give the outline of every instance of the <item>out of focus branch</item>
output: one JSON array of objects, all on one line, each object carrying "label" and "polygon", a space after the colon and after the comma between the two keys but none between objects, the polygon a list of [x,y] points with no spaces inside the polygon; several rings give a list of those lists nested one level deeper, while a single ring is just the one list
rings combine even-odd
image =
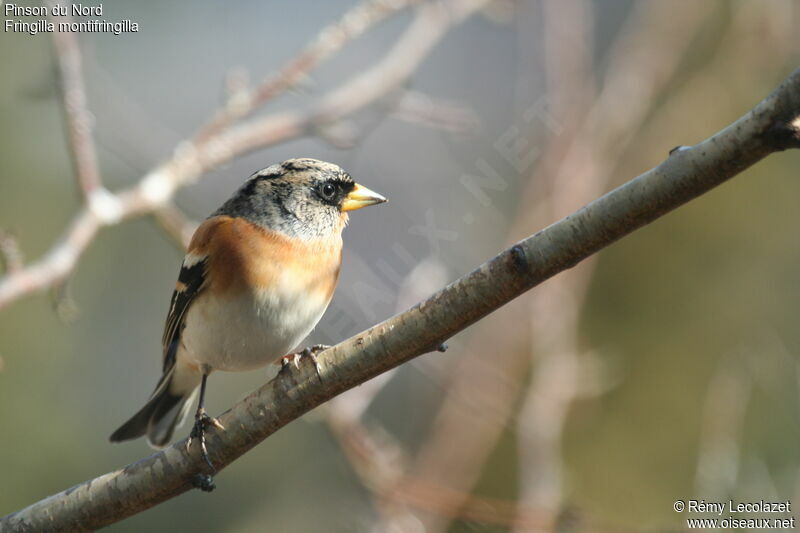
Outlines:
[{"label": "out of focus branch", "polygon": [[[505,307],[473,333],[470,349],[480,356],[464,359],[451,373],[450,386],[427,439],[408,474],[412,484],[417,476],[432,485],[446,485],[455,494],[468,495],[484,470],[485,464],[512,416],[516,415],[519,461],[519,528],[527,527],[527,516],[534,508],[541,531],[549,530],[561,509],[561,429],[574,393],[583,362],[571,348],[584,295],[592,276],[593,264],[589,260],[522,300]],[[542,226],[576,209],[605,191],[630,139],[637,138],[642,124],[665,87],[669,85],[688,46],[714,12],[705,4],[694,4],[681,11],[681,23],[675,28],[665,24],[665,8],[657,2],[637,3],[611,49],[605,83],[596,85],[591,67],[593,22],[591,5],[581,1],[552,0],[539,5],[544,27],[542,34],[548,115],[558,123],[546,123],[549,140],[539,153],[518,205],[523,206],[516,214],[509,233],[511,243],[527,233],[529,228]],[[461,516],[419,511],[413,511],[428,533],[444,532]],[[524,381],[530,363],[535,365],[534,379],[528,386]],[[490,364],[482,354],[493,352]],[[518,316],[529,316],[529,320],[519,321]]]},{"label": "out of focus branch", "polygon": [[258,86],[251,90],[244,88],[232,92],[226,104],[196,135],[195,142],[202,142],[234,122],[251,114],[266,103],[304,80],[310,71],[326,59],[337,53],[346,44],[376,25],[390,15],[417,2],[419,0],[369,0],[355,6],[338,21],[324,28],[313,41],[279,71],[266,79]]},{"label": "out of focus branch", "polygon": [[422,93],[410,90],[403,93],[391,111],[392,117],[412,123],[419,124],[449,132],[461,134],[474,133],[479,127],[480,123],[479,119],[473,110],[455,103],[441,100],[436,100]]},{"label": "out of focus branch", "polygon": [[[800,147],[800,68],[763,101],[736,122],[697,145],[673,150],[664,162],[563,219],[521,241],[412,308],[334,346],[320,355],[321,380],[308,363],[294,373],[285,373],[260,388],[219,417],[226,430],[211,433],[208,440],[211,458],[220,470],[291,421],[337,395],[439,346],[447,339],[543,281],[571,267],[615,241],[723,183],[773,152]],[[134,464],[83,483],[0,519],[0,529],[11,531],[37,530],[74,531],[97,529],[144,510],[191,489],[193,477],[204,468],[197,445],[187,451],[185,440]]]},{"label": "out of focus branch", "polygon": [[[582,307],[596,261],[589,260],[553,280],[531,295],[529,311],[530,345],[529,355],[534,369],[521,401],[516,422],[519,478],[518,515],[523,518],[532,508],[537,510],[539,531],[556,531],[562,507],[563,477],[562,434],[572,402],[580,389],[578,384],[581,364],[577,350],[577,331]],[[580,0],[569,1],[545,0],[542,4],[542,14],[546,24],[543,35],[548,102],[552,105],[552,116],[559,117],[561,127],[548,143],[543,160],[536,166],[531,183],[540,181],[542,185],[526,187],[527,198],[535,208],[521,214],[519,222],[525,227],[533,221],[537,226],[562,216],[589,201],[606,188],[611,172],[605,172],[590,146],[584,153],[568,151],[570,142],[582,136],[586,114],[597,100],[596,82],[592,67],[592,60],[595,24],[591,2]],[[562,167],[576,164],[574,156],[590,160],[586,168],[595,170],[577,176],[562,176],[559,171]],[[531,531],[529,524],[522,522],[514,525],[514,533]],[[593,141],[603,144],[599,134]],[[612,61],[631,59],[617,56]],[[649,43],[652,51],[658,43]],[[582,39],[573,45],[577,35]],[[562,55],[564,47],[571,51]]]},{"label": "out of focus branch", "polygon": [[17,241],[13,234],[7,231],[0,230],[0,260],[6,272],[13,272],[18,271],[22,268],[23,262],[22,254]]},{"label": "out of focus branch", "polygon": [[722,358],[710,380],[702,408],[702,424],[699,439],[699,446],[694,488],[697,494],[727,497],[735,491],[741,457],[741,437],[748,406],[751,401],[754,385],[752,376],[745,368],[743,358],[737,354]]},{"label": "out of focus branch", "polygon": [[[409,26],[382,60],[325,95],[312,108],[272,114],[248,123],[230,124],[229,118],[221,119],[225,127],[213,126],[213,133],[199,135],[197,139],[179,144],[171,159],[148,173],[134,186],[113,195],[100,187],[51,249],[40,260],[0,277],[0,308],[27,294],[49,288],[64,279],[75,267],[79,258],[101,228],[119,223],[123,220],[159,211],[173,196],[177,189],[196,180],[201,175],[236,157],[251,151],[314,132],[317,128],[332,124],[378,101],[388,93],[402,86],[448,31],[486,4],[489,0],[443,0],[438,2],[422,3],[417,9]],[[363,27],[353,23],[351,34],[357,35]],[[382,17],[374,16],[369,19],[373,24]],[[266,101],[263,95],[256,100]]]},{"label": "out of focus branch", "polygon": [[154,212],[153,216],[159,223],[162,229],[183,249],[188,249],[191,239],[199,223],[187,217],[185,213],[172,203],[168,202]]},{"label": "out of focus branch", "polygon": [[[90,206],[94,200],[93,194],[102,188],[100,173],[95,142],[92,137],[92,128],[93,118],[88,110],[86,94],[82,72],[82,57],[78,41],[78,34],[73,32],[53,32],[52,36],[60,77],[62,101],[65,113],[68,136],[76,177],[85,200]],[[57,21],[70,23],[71,17],[66,15]],[[52,6],[58,2],[48,2]]]},{"label": "out of focus branch", "polygon": [[[665,21],[665,6],[658,3],[642,3],[636,5],[618,40],[614,42],[603,89],[595,94],[586,78],[591,70],[591,48],[583,46],[583,58],[576,49],[564,60],[560,50],[566,47],[573,26],[592,12],[591,4],[565,3],[556,0],[542,3],[548,26],[545,32],[547,71],[553,74],[548,93],[553,102],[554,116],[571,119],[547,151],[556,155],[538,168],[532,184],[542,182],[542,187],[529,187],[528,192],[541,200],[528,218],[541,216],[551,221],[594,197],[606,188],[623,153],[637,134],[665,88],[672,80],[694,36],[700,33],[714,11],[707,5],[693,5],[680,12],[679,31]],[[543,531],[556,531],[564,510],[564,489],[563,433],[573,401],[586,392],[582,382],[588,367],[578,348],[580,317],[597,263],[587,260],[582,266],[560,276],[531,296],[531,354],[535,369],[521,405],[517,422],[520,486],[518,502],[521,509],[538,509]],[[529,531],[524,524],[514,529],[515,533]],[[577,34],[590,35],[589,28],[581,28]]]}]

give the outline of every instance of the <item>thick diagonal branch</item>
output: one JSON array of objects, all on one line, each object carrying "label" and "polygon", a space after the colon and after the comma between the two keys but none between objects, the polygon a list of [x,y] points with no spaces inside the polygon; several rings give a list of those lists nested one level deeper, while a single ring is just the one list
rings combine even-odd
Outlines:
[{"label": "thick diagonal branch", "polygon": [[[617,240],[721,184],[773,152],[800,146],[800,69],[754,109],[722,131],[695,146],[674,150],[663,163],[508,249],[419,304],[325,351],[320,357],[322,380],[308,367],[298,374],[281,376],[258,389],[221,416],[219,421],[228,429],[210,435],[209,448],[214,465],[223,468],[276,431],[327,400],[413,358],[436,348],[444,341],[541,282],[570,267]],[[192,479],[202,467],[197,447],[187,452],[184,441],[126,467],[81,484],[0,519],[2,531],[44,530],[63,531],[93,530],[145,510],[192,488]]]}]

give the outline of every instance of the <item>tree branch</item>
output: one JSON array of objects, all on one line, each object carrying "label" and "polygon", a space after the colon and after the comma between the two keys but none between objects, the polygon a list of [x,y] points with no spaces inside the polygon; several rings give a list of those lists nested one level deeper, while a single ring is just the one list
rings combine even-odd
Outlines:
[{"label": "tree branch", "polygon": [[336,53],[346,44],[376,25],[388,16],[413,4],[418,0],[367,0],[351,9],[337,22],[325,27],[303,50],[276,73],[262,81],[259,86],[251,90],[238,90],[231,94],[224,108],[217,113],[197,134],[194,139],[196,143],[202,142],[222,130],[227,126],[251,114],[263,105],[304,80],[311,70]]},{"label": "tree branch", "polygon": [[21,270],[23,263],[23,257],[17,241],[15,237],[11,232],[0,229],[0,262],[6,272],[15,272]]},{"label": "tree branch", "polygon": [[[101,228],[159,210],[171,199],[179,188],[196,180],[201,175],[236,157],[260,148],[296,138],[344,118],[374,103],[406,82],[425,58],[450,30],[486,4],[490,0],[443,0],[420,5],[408,27],[382,60],[323,96],[320,102],[311,108],[271,114],[248,123],[230,124],[231,117],[241,116],[222,114],[208,124],[194,141],[186,141],[177,147],[171,159],[149,172],[134,186],[113,194],[102,188],[95,188],[88,203],[78,214],[62,236],[44,256],[36,262],[0,277],[0,308],[25,295],[52,287],[70,274],[82,254]],[[370,25],[380,20],[386,8],[380,8],[372,18],[366,17]],[[358,35],[359,24],[351,24],[351,35]],[[367,4],[380,7],[383,3],[374,1]],[[261,95],[258,101],[266,101],[267,96]]]},{"label": "tree branch", "polygon": [[[508,249],[414,307],[326,350],[320,357],[322,381],[307,364],[294,373],[284,373],[260,388],[219,417],[226,430],[209,435],[209,449],[213,462],[220,470],[283,426],[331,398],[436,347],[450,337],[541,282],[574,265],[613,242],[716,187],[773,152],[800,147],[800,68],[755,108],[727,128],[695,146],[675,149],[663,163]],[[35,530],[62,531],[92,530],[110,524],[192,489],[192,478],[203,468],[197,446],[187,452],[185,439],[170,447],[126,467],[81,484],[0,519],[0,529],[11,531]]]},{"label": "tree branch", "polygon": [[199,224],[199,222],[192,220],[176,206],[171,202],[167,202],[159,209],[154,212],[153,216],[163,230],[184,250],[188,249],[191,239]]},{"label": "tree branch", "polygon": [[[90,205],[96,200],[94,194],[102,188],[101,179],[95,142],[92,137],[92,128],[93,118],[88,110],[86,94],[82,72],[82,57],[76,32],[52,32],[52,38],[60,76],[62,102],[65,114],[68,136],[76,177],[85,201]],[[67,15],[55,22],[71,22],[71,17]],[[48,1],[47,5],[51,7],[60,3]]]},{"label": "tree branch", "polygon": [[[693,4],[680,12],[680,23],[675,25],[660,3],[638,3],[618,33],[610,52],[602,84],[597,81],[591,62],[594,25],[590,8],[581,15],[578,1],[540,3],[543,30],[541,36],[546,91],[534,100],[547,103],[547,114],[530,135],[541,129],[548,138],[535,161],[526,164],[529,175],[519,195],[518,208],[508,232],[508,244],[525,236],[531,228],[542,227],[582,206],[605,192],[631,139],[641,139],[640,129],[667,85],[674,81],[676,69],[690,44],[714,12],[704,4]],[[563,348],[545,347],[539,333],[545,332],[549,343],[567,341],[585,289],[591,283],[593,264],[588,261],[521,301],[505,307],[472,331],[469,354],[450,371],[447,389],[428,435],[407,474],[412,488],[416,478],[451,489],[453,494],[471,494],[505,430],[516,431],[519,471],[516,522],[508,527],[531,528],[529,518],[535,519],[542,530],[560,510],[555,497],[545,501],[528,490],[534,477],[552,494],[558,493],[554,454],[536,454],[543,441],[527,440],[529,435],[551,435],[541,423],[523,420],[532,401],[530,389],[558,378],[569,385],[569,374],[579,371],[576,356]],[[453,521],[465,519],[466,515],[450,515],[405,507],[428,533],[447,532]],[[552,408],[569,404],[565,387],[548,388],[560,397],[545,401]],[[545,444],[551,450],[562,451],[556,437]],[[548,422],[558,424],[558,418],[551,409]],[[495,352],[489,363],[481,354]],[[464,402],[464,391],[470,391],[468,405]],[[528,374],[539,378],[527,383]],[[560,341],[552,336],[560,331]],[[405,481],[396,488],[402,492]]]}]

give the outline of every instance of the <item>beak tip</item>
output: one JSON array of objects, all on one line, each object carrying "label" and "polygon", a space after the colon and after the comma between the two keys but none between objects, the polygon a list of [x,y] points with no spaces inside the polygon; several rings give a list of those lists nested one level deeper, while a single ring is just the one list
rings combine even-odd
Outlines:
[{"label": "beak tip", "polygon": [[357,183],[355,189],[346,197],[342,207],[343,211],[350,211],[373,205],[384,203],[388,201],[384,196],[358,184]]}]

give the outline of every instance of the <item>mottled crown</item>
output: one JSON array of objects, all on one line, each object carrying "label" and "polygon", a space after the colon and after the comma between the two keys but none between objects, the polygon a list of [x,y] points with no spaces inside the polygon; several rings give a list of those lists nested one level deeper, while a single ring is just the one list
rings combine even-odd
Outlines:
[{"label": "mottled crown", "polygon": [[299,158],[284,161],[255,172],[224,205],[211,216],[225,215],[245,218],[263,227],[295,237],[307,239],[324,238],[341,232],[347,221],[347,214],[342,211],[342,201],[356,186],[354,180],[338,165],[310,158]]}]

